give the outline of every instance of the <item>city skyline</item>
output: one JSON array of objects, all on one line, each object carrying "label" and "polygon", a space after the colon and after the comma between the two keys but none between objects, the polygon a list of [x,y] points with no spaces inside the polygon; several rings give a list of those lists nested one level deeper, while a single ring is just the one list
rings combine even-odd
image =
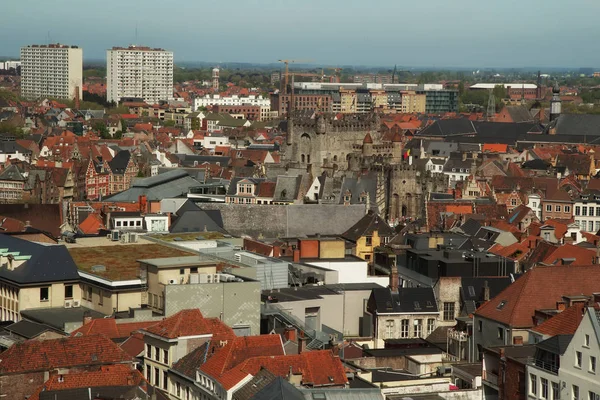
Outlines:
[{"label": "city skyline", "polygon": [[[519,6],[517,10],[508,3],[499,4],[462,0],[460,7],[438,0],[431,0],[414,4],[401,4],[385,0],[378,2],[376,9],[355,0],[343,2],[332,0],[320,2],[309,0],[299,4],[273,0],[234,2],[204,6],[191,2],[180,3],[175,10],[168,2],[134,0],[121,3],[112,0],[99,4],[88,4],[85,9],[75,8],[73,0],[58,0],[52,4],[9,0],[3,11],[7,22],[0,27],[0,36],[19,39],[0,42],[0,56],[18,57],[20,47],[31,44],[62,43],[83,47],[85,60],[105,60],[107,48],[132,44],[160,47],[174,52],[176,62],[222,62],[273,63],[282,58],[309,59],[318,64],[379,66],[397,64],[410,67],[546,67],[592,67],[600,65],[600,55],[586,50],[595,46],[593,35],[588,35],[594,25],[594,17],[600,10],[600,4],[586,0],[576,0],[567,4],[556,1],[532,0]],[[566,30],[560,28],[561,22],[577,20],[577,24]],[[61,18],[48,18],[60,10]]]}]

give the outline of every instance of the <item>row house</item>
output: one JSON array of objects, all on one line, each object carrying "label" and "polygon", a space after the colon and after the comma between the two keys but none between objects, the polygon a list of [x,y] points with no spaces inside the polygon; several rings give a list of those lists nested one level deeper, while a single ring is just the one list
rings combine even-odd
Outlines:
[{"label": "row house", "polygon": [[85,196],[89,199],[94,200],[110,194],[111,185],[110,168],[107,161],[100,161],[93,159],[89,159],[88,166],[85,175]]},{"label": "row house", "polygon": [[273,204],[276,182],[267,181],[265,178],[235,178],[232,179],[226,195],[225,202],[231,204]]},{"label": "row house", "polygon": [[576,223],[578,223],[580,230],[588,232],[595,233],[600,230],[600,190],[592,190],[588,189],[575,199],[574,204],[574,210],[573,214]]},{"label": "row house", "polygon": [[22,203],[26,178],[16,165],[10,165],[0,173],[0,203]]},{"label": "row house", "polygon": [[108,163],[111,171],[110,188],[110,194],[129,189],[134,178],[138,175],[139,169],[134,160],[131,153],[125,149],[116,154],[114,158]]}]

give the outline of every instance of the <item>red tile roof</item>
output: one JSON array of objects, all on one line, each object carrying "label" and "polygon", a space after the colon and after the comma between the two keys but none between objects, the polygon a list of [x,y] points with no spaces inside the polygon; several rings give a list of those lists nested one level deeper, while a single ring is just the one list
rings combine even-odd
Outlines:
[{"label": "red tile roof", "polygon": [[585,307],[585,303],[576,303],[576,304],[547,320],[533,329],[535,331],[542,334],[550,336],[563,335],[572,335],[574,334],[583,318]]},{"label": "red tile roof", "polygon": [[[231,387],[236,385],[239,380],[232,379],[230,375],[226,380],[222,377],[243,362],[252,357],[269,356],[268,357],[285,355],[280,335],[260,335],[258,336],[236,337],[229,341],[227,345],[217,351],[207,362],[202,365],[201,370],[218,380],[225,386],[231,383]],[[232,374],[237,377],[240,374]]]},{"label": "red tile roof", "polygon": [[490,144],[488,143],[483,145],[482,152],[503,153],[507,153],[507,151],[508,145],[504,144]]},{"label": "red tile roof", "polygon": [[168,339],[174,339],[183,337],[212,334],[215,330],[219,333],[233,331],[218,319],[214,318],[204,318],[199,309],[183,310],[145,329],[143,331]]},{"label": "red tile roof", "polygon": [[101,216],[96,213],[90,213],[84,221],[79,224],[79,229],[85,234],[92,235],[97,234],[102,229],[106,229],[106,228],[102,220]]},{"label": "red tile roof", "polygon": [[123,350],[133,358],[134,358],[141,354],[144,350],[144,346],[145,346],[143,337],[143,333],[134,333],[131,336],[119,345]]},{"label": "red tile roof", "polygon": [[102,318],[98,319],[95,319],[76,330],[71,333],[71,336],[76,336],[102,334],[111,339],[128,338],[135,331],[147,328],[158,323],[155,321],[134,322],[124,323],[117,323],[117,320],[113,318]]},{"label": "red tile roof", "polygon": [[340,359],[327,350],[305,352],[297,355],[293,355],[270,357],[256,357],[248,360],[238,367],[240,371],[254,375],[260,371],[262,366],[274,374],[285,378],[291,370],[293,374],[302,374],[302,384],[308,386],[341,386],[347,384],[347,377]]},{"label": "red tile roof", "polygon": [[[536,309],[554,309],[557,302],[561,301],[562,295],[573,295],[577,294],[590,295],[595,292],[600,292],[600,265],[576,266],[558,266],[536,267],[530,270],[491,300],[476,310],[475,315],[489,319],[518,328],[529,328],[533,326],[533,317]],[[503,306],[499,307],[502,301],[506,302]]]},{"label": "red tile roof", "polygon": [[132,362],[131,357],[106,336],[100,335],[91,335],[87,336],[74,337],[40,341],[32,340],[15,344],[0,355],[0,374],[22,373],[32,371],[47,371],[52,369],[82,366],[114,364]]},{"label": "red tile roof", "polygon": [[139,371],[127,365],[114,365],[112,366],[103,366],[97,371],[74,373],[53,376],[36,390],[36,391],[28,400],[39,400],[41,391],[61,391],[81,388],[126,386],[127,387],[141,386],[142,388],[146,389],[147,382]]}]

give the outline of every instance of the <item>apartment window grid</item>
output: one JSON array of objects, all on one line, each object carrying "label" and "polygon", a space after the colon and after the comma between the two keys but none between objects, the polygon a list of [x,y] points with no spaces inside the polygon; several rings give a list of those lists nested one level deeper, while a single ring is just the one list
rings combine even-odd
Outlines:
[{"label": "apartment window grid", "polygon": [[386,320],[385,325],[385,338],[388,339],[392,339],[394,336],[394,320]]}]

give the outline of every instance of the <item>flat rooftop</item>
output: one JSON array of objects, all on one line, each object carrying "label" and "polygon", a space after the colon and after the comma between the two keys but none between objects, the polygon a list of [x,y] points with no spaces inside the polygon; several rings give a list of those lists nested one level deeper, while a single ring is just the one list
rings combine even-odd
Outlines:
[{"label": "flat rooftop", "polygon": [[[68,249],[73,259],[79,270],[97,276],[113,281],[122,280],[131,280],[139,278],[139,273],[140,265],[138,260],[146,260],[176,257],[188,257],[196,254],[191,251],[185,251],[169,247],[154,243],[150,244],[129,244],[110,246],[84,247]],[[105,266],[104,270],[93,269],[94,266]]]},{"label": "flat rooftop", "polygon": [[228,237],[219,232],[191,232],[189,233],[161,234],[150,235],[150,237],[167,242],[189,241],[202,240],[212,240],[223,239]]},{"label": "flat rooftop", "polygon": [[91,237],[77,238],[76,243],[72,243],[62,242],[69,250],[72,248],[84,248],[91,247],[108,246],[113,247],[122,246],[145,245],[151,243],[144,238],[144,236],[138,235],[138,241],[133,243],[124,243],[120,241],[113,241],[105,237],[99,236],[95,237]]},{"label": "flat rooftop", "polygon": [[97,319],[106,317],[106,315],[85,307],[69,308],[67,309],[63,307],[52,307],[54,308],[34,309],[20,311],[24,319],[44,324],[63,332],[65,323],[73,323],[82,322],[83,324],[84,313],[88,312],[93,319]]}]

